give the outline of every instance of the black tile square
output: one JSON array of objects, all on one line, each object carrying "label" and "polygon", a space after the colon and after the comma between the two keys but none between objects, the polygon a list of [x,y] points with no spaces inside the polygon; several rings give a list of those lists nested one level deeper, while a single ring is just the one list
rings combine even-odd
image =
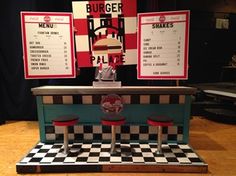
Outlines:
[{"label": "black tile square", "polygon": [[138,157],[142,157],[143,156],[141,152],[132,152],[132,156]]},{"label": "black tile square", "polygon": [[42,159],[43,158],[33,158],[28,162],[40,162]]},{"label": "black tile square", "polygon": [[162,130],[163,135],[164,134],[168,134],[168,127],[163,127]]},{"label": "black tile square", "polygon": [[62,134],[56,134],[56,140],[60,140],[63,141],[64,135]]},{"label": "black tile square", "polygon": [[102,134],[93,134],[93,140],[102,140]]},{"label": "black tile square", "polygon": [[177,135],[175,134],[168,134],[168,140],[172,140],[177,141]]},{"label": "black tile square", "polygon": [[93,133],[93,129],[92,125],[88,125],[84,126],[84,133]]},{"label": "black tile square", "polygon": [[148,140],[153,140],[151,141],[157,140],[157,134],[149,134]]},{"label": "black tile square", "polygon": [[121,126],[121,133],[128,133],[129,135],[130,131],[130,127],[128,126]]},{"label": "black tile square", "polygon": [[172,150],[168,148],[162,148],[162,152],[165,153],[172,153]]},{"label": "black tile square", "polygon": [[43,157],[55,157],[57,154],[58,153],[48,153]]},{"label": "black tile square", "polygon": [[102,162],[109,162],[110,161],[110,157],[99,157],[99,161]]},{"label": "black tile square", "polygon": [[123,157],[121,158],[122,162],[132,162],[133,161],[132,157]]},{"label": "black tile square", "polygon": [[170,98],[170,104],[179,104],[179,95],[171,95]]},{"label": "black tile square", "polygon": [[55,127],[53,126],[45,126],[45,133],[48,134],[54,134],[55,132]]},{"label": "black tile square", "polygon": [[159,95],[153,94],[151,94],[150,97],[150,104],[159,104]]},{"label": "black tile square", "polygon": [[57,157],[52,161],[55,162],[64,162],[65,158],[66,157]]},{"label": "black tile square", "polygon": [[78,157],[76,160],[76,162],[87,162],[88,157]]},{"label": "black tile square", "polygon": [[62,95],[54,95],[53,98],[53,104],[63,104],[63,102]]},{"label": "black tile square", "polygon": [[138,144],[130,144],[130,147],[133,148],[140,148],[140,145]]},{"label": "black tile square", "polygon": [[101,103],[101,99],[103,99],[101,97],[103,96],[101,95],[92,95],[92,103],[95,104],[100,104]]},{"label": "black tile square", "polygon": [[69,126],[68,129],[68,133],[72,133],[73,135],[74,131],[74,126]]},{"label": "black tile square", "polygon": [[90,158],[91,157],[95,157],[100,155],[100,153],[98,152],[93,152],[89,153]]},{"label": "black tile square", "polygon": [[140,126],[139,130],[140,128],[140,131],[139,132],[143,134],[144,134],[148,133],[149,129],[148,131],[148,126]]},{"label": "black tile square", "polygon": [[37,145],[33,148],[37,149],[40,149],[43,145],[39,144],[41,145]]},{"label": "black tile square", "polygon": [[29,153],[29,155],[28,153],[26,157],[32,157],[36,154],[34,153]]},{"label": "black tile square", "polygon": [[109,153],[110,152],[110,148],[101,148],[101,152],[108,152]]},{"label": "black tile square", "polygon": [[82,104],[82,95],[73,95],[73,104]]},{"label": "black tile square", "polygon": [[173,157],[168,157],[166,158],[168,162],[178,162],[177,158]]},{"label": "black tile square", "polygon": [[180,149],[185,153],[194,153],[192,149]]},{"label": "black tile square", "polygon": [[144,152],[152,152],[150,148],[141,148],[141,151]]},{"label": "black tile square", "polygon": [[133,94],[135,95],[131,95],[131,104],[140,104],[140,95],[139,95]]},{"label": "black tile square", "polygon": [[92,148],[101,148],[101,144],[92,144]]},{"label": "black tile square", "polygon": [[155,162],[155,158],[153,157],[144,157],[144,161],[147,162]]},{"label": "black tile square", "polygon": [[102,128],[102,133],[111,133],[111,128],[112,127],[108,126],[103,125]]},{"label": "black tile square", "polygon": [[80,152],[69,152],[67,156],[68,157],[77,157],[79,153]]},{"label": "black tile square", "polygon": [[183,134],[183,127],[182,126],[178,126],[177,129],[177,133],[179,134]]},{"label": "black tile square", "polygon": [[150,148],[154,148],[157,149],[158,145],[156,144],[150,144],[150,146],[149,144]]},{"label": "black tile square", "polygon": [[175,156],[178,157],[185,157],[187,156],[183,153],[175,153]]},{"label": "black tile square", "polygon": [[192,162],[202,162],[200,158],[187,158]]},{"label": "black tile square", "polygon": [[74,135],[74,139],[77,141],[80,141],[84,139],[84,135],[82,134],[75,133]]},{"label": "black tile square", "polygon": [[178,149],[180,147],[177,145],[172,145],[174,144],[168,146],[172,149]]},{"label": "black tile square", "polygon": [[62,147],[64,145],[60,144],[54,144],[52,147],[52,149],[57,149]]},{"label": "black tile square", "polygon": [[139,134],[130,134],[130,140],[139,140]]},{"label": "black tile square", "polygon": [[82,144],[81,146],[81,144],[73,144],[71,147],[71,149],[81,149]]},{"label": "black tile square", "polygon": [[81,152],[90,152],[90,148],[83,148],[82,147]]},{"label": "black tile square", "polygon": [[40,153],[46,153],[50,150],[48,149],[41,149],[37,152]]}]

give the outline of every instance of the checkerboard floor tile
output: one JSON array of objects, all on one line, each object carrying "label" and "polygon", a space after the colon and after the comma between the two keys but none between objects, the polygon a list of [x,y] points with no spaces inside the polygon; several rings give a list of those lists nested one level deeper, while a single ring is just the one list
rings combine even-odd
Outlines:
[{"label": "checkerboard floor tile", "polygon": [[116,144],[116,153],[112,155],[109,153],[110,149],[110,143],[92,143],[86,142],[84,143],[73,143],[69,144],[70,150],[68,154],[63,154],[63,143],[58,143],[52,144],[38,143],[35,147],[31,149],[27,155],[16,164],[17,170],[22,171],[21,167],[27,168],[27,169],[31,166],[51,166],[55,165],[60,166],[64,165],[77,166],[93,165],[100,166],[107,164],[114,165],[112,164],[129,165],[162,165],[196,165],[201,166],[206,164],[193,150],[189,145],[185,144],[179,144],[171,143],[162,145],[163,154],[156,154],[157,143],[128,143],[124,142]]}]

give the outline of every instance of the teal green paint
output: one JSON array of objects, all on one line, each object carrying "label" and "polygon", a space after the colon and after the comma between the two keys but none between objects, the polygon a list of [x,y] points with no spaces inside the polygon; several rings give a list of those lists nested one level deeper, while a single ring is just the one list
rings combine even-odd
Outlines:
[{"label": "teal green paint", "polygon": [[[183,143],[188,143],[189,137],[189,125],[191,102],[191,96],[185,96],[185,104],[148,104],[144,105],[136,104],[132,104],[124,105],[124,108],[121,114],[125,116],[127,125],[147,125],[146,122],[147,117],[152,114],[163,115],[169,116],[174,119],[174,124],[179,126],[183,126]],[[80,118],[79,124],[95,124],[93,125],[100,124],[100,116],[104,115],[99,105],[95,105],[67,104],[60,104],[46,105],[42,103],[42,97],[37,95],[37,105],[39,125],[40,135],[40,142],[46,142],[46,138],[45,125],[51,125],[54,118],[61,115],[72,114],[78,114]]]},{"label": "teal green paint", "polygon": [[[126,117],[126,123],[133,124],[146,124],[146,121],[147,117],[153,114],[170,116],[174,119],[174,123],[183,123],[184,111],[184,105],[176,104],[172,104],[164,105],[166,104],[161,104],[137,105],[131,104],[129,105],[125,105],[125,106],[121,114]],[[80,118],[79,123],[82,124],[100,124],[100,119],[104,114],[101,109],[99,105],[81,105],[77,104],[65,105],[57,105],[53,104],[55,105],[44,105],[45,123],[51,123],[54,118],[58,116],[69,114],[77,114]]]},{"label": "teal green paint", "polygon": [[184,114],[183,129],[183,143],[188,143],[189,139],[189,127],[190,123],[189,125],[190,117],[191,101],[191,96],[187,95],[189,96],[185,96],[185,103]]},{"label": "teal green paint", "polygon": [[37,108],[38,118],[39,124],[40,140],[42,142],[46,142],[45,123],[44,107],[43,103],[42,102],[42,98],[41,96],[37,96],[36,98],[37,104]]}]

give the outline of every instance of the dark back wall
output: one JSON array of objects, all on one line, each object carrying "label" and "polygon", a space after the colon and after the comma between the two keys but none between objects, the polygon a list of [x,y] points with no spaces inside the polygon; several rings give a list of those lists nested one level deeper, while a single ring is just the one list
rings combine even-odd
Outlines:
[{"label": "dark back wall", "polygon": [[[190,38],[189,57],[189,80],[183,83],[212,82],[217,81],[221,71],[221,67],[227,64],[231,58],[233,51],[236,50],[235,46],[230,43],[236,42],[236,2],[233,0],[218,0],[214,1],[208,0],[157,0],[138,0],[138,12],[158,11],[179,10],[191,10]],[[10,119],[23,120],[36,120],[37,118],[35,97],[32,94],[30,88],[48,84],[48,80],[24,80],[22,53],[20,23],[20,11],[67,11],[71,12],[71,1],[65,0],[20,0],[0,0],[0,7],[1,25],[0,40],[0,92],[1,96],[0,101],[0,123]],[[136,79],[136,66],[127,66],[119,69],[119,79],[126,85],[173,85],[172,81],[140,81]],[[59,80],[63,84],[91,84],[94,74],[94,69],[81,69],[81,74],[78,79],[70,80]],[[230,26],[228,30],[222,29],[215,29],[215,18],[221,16],[228,18],[230,22]],[[132,75],[127,78],[127,74]]]}]

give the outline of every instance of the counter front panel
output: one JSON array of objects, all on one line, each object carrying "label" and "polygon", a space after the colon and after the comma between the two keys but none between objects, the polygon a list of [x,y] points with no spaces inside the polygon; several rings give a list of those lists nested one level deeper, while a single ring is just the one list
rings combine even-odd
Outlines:
[{"label": "counter front panel", "polygon": [[37,96],[38,116],[40,127],[40,136],[41,142],[50,142],[61,141],[63,138],[63,132],[61,128],[55,127],[52,124],[52,119],[60,115],[73,114],[79,115],[80,119],[78,125],[69,128],[69,139],[74,141],[95,140],[110,140],[111,136],[111,128],[100,124],[100,119],[103,114],[100,105],[101,100],[103,96],[112,93],[117,94],[122,97],[124,105],[123,111],[120,113],[126,117],[126,125],[117,128],[117,140],[152,141],[156,141],[157,137],[157,127],[149,126],[146,123],[147,117],[153,114],[170,116],[174,121],[174,126],[163,128],[163,140],[169,142],[188,143],[191,96],[195,92],[195,88],[181,87],[153,87],[138,87],[106,88],[98,88],[78,86],[45,86],[32,89],[33,94]]}]

